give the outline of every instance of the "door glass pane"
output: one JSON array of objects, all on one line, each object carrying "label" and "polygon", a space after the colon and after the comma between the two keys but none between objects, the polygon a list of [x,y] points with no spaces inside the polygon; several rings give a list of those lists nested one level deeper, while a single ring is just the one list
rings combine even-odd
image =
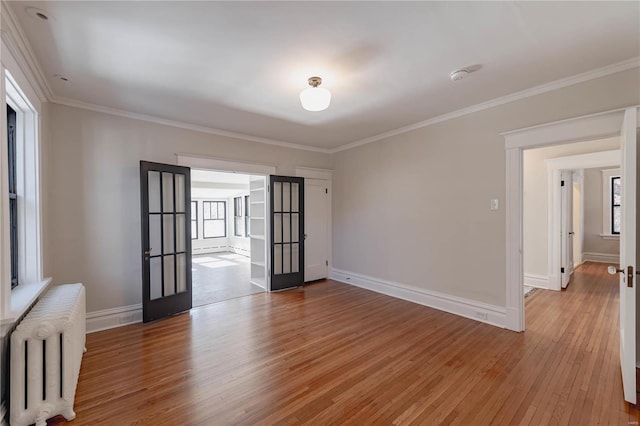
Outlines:
[{"label": "door glass pane", "polygon": [[197,231],[197,221],[193,220],[191,222],[191,235],[192,239],[196,239],[198,238]]},{"label": "door glass pane", "polygon": [[185,214],[176,214],[176,251],[179,252],[185,251],[186,243],[186,238],[185,233],[186,229],[185,222]]},{"label": "door glass pane", "polygon": [[282,215],[283,217],[283,242],[290,242],[291,240],[291,230],[290,226],[291,226],[290,220],[291,215],[287,213]]},{"label": "door glass pane", "polygon": [[292,273],[296,273],[299,272],[299,254],[300,256],[299,249],[299,244],[292,244]]},{"label": "door glass pane", "polygon": [[283,268],[282,273],[285,274],[291,273],[291,245],[289,244],[284,244],[282,245],[283,249]]},{"label": "door glass pane", "polygon": [[178,254],[177,257],[177,290],[179,293],[183,292],[187,290],[187,286],[186,284],[187,280],[186,273],[187,275],[186,262],[186,254]]},{"label": "door glass pane", "polygon": [[150,171],[148,174],[148,184],[149,212],[160,212],[160,172]]},{"label": "door glass pane", "polygon": [[163,250],[163,254],[174,253],[174,223],[173,214],[163,214],[163,239],[164,243]]},{"label": "door glass pane", "polygon": [[291,197],[290,190],[291,184],[288,182],[284,182],[283,185],[282,193],[283,201],[283,211],[287,212],[290,211],[291,200],[290,195]]},{"label": "door glass pane", "polygon": [[161,258],[159,257],[157,258],[152,258],[149,260],[150,266],[150,299],[153,300],[162,297],[162,275]]},{"label": "door glass pane", "polygon": [[164,262],[164,295],[167,296],[175,294],[175,282],[174,267],[175,261],[173,255],[163,256]]},{"label": "door glass pane", "polygon": [[299,214],[297,213],[293,213],[292,215],[291,213],[292,226],[292,230],[291,241],[294,242],[299,242]]},{"label": "door glass pane", "polygon": [[274,182],[274,200],[273,211],[282,211],[282,183],[280,182]]},{"label": "door glass pane", "polygon": [[163,212],[173,212],[173,201],[174,203],[173,195],[173,173],[162,173],[162,189],[163,197],[162,195],[163,203]]},{"label": "door glass pane", "polygon": [[185,176],[181,174],[175,174],[176,208],[176,212],[185,212]]},{"label": "door glass pane", "polygon": [[155,256],[161,254],[161,215],[149,215],[149,247],[151,256]]},{"label": "door glass pane", "polygon": [[274,275],[278,275],[282,274],[282,245],[278,244],[274,246]]},{"label": "door glass pane", "polygon": [[278,213],[274,214],[274,233],[273,238],[274,242],[279,243],[277,242],[282,242],[282,214]]},{"label": "door glass pane", "polygon": [[291,211],[294,212],[299,212],[299,184],[297,183],[292,183],[292,198]]}]

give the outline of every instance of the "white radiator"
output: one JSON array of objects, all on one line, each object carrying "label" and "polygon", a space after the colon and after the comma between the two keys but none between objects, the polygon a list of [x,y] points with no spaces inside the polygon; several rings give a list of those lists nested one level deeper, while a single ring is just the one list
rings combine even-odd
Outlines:
[{"label": "white radiator", "polygon": [[75,418],[73,405],[82,356],[85,349],[86,306],[84,285],[80,284],[68,284],[51,288],[36,304],[19,324],[11,335],[10,382],[10,425],[15,426],[27,426],[34,423],[38,426],[44,426],[48,418],[61,414],[68,420]]}]

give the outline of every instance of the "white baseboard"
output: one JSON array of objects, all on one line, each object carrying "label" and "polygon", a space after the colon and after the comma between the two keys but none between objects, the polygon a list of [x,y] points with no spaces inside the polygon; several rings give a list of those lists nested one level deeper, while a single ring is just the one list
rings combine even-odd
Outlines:
[{"label": "white baseboard", "polygon": [[204,247],[192,248],[192,255],[208,254],[213,253],[227,252],[229,248],[226,244],[222,246],[216,246]]},{"label": "white baseboard", "polygon": [[330,272],[330,278],[334,280],[422,305],[485,323],[502,328],[506,328],[506,308],[433,291],[405,285],[334,268]]},{"label": "white baseboard", "polygon": [[128,306],[104,310],[86,313],[86,331],[89,333],[105,330],[130,324],[142,322],[142,306],[138,304]]},{"label": "white baseboard", "polygon": [[583,252],[583,261],[587,261],[603,263],[619,264],[619,255],[615,254],[600,253],[590,252]]},{"label": "white baseboard", "polygon": [[527,286],[539,288],[544,289],[549,289],[549,280],[548,276],[539,275],[535,274],[524,274],[524,285]]}]

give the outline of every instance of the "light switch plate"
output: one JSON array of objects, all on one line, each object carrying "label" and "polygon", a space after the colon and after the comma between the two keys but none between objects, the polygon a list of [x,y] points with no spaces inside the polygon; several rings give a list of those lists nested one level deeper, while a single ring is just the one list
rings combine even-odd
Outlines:
[{"label": "light switch plate", "polygon": [[499,208],[499,199],[491,199],[490,209],[493,210],[498,210]]}]

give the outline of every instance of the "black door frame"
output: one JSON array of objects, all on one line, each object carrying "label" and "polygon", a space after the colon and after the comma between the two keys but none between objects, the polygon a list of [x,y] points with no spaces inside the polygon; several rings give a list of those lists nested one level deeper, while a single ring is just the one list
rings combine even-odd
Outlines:
[{"label": "black door frame", "polygon": [[[270,211],[270,269],[271,291],[279,291],[304,285],[304,178],[300,177],[296,177],[269,175]],[[291,212],[283,212],[283,200],[281,200],[281,204],[278,210],[274,204],[274,187],[276,182],[287,183],[297,183],[299,188],[298,193],[298,212],[299,216],[298,231],[298,241],[291,241],[287,244],[293,244],[297,243],[299,248],[298,255],[298,272],[294,273],[281,274],[275,275],[275,246],[279,244],[284,247],[285,242],[275,243],[275,214],[286,214]],[[292,250],[290,250],[291,260],[291,265],[293,265],[293,259]],[[293,235],[290,228],[289,236]],[[291,197],[289,203],[291,209]],[[290,197],[292,196],[292,191],[290,191]]]},{"label": "black door frame", "polygon": [[[141,227],[141,242],[142,264],[143,322],[148,322],[191,309],[192,305],[191,236],[191,204],[190,171],[189,167],[143,161],[140,161]],[[173,249],[174,263],[174,270],[177,269],[177,255],[185,253],[186,290],[151,300],[151,275],[150,260],[154,257],[164,258],[165,254],[161,251],[159,255],[150,256],[151,249],[150,245],[149,218],[150,214],[160,214],[161,218],[165,214],[162,199],[162,172],[174,174],[174,184],[173,197],[174,249],[176,244],[176,215],[184,213],[185,217],[184,224],[184,252],[177,252]],[[149,172],[160,172],[160,212],[149,212],[149,193],[148,180]],[[184,212],[176,212],[175,174],[183,174],[185,179],[184,198]],[[164,295],[164,267],[162,267],[162,292]],[[163,220],[161,220],[161,229],[163,229]]]}]

